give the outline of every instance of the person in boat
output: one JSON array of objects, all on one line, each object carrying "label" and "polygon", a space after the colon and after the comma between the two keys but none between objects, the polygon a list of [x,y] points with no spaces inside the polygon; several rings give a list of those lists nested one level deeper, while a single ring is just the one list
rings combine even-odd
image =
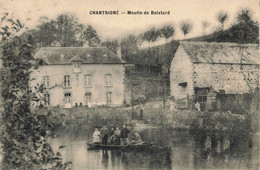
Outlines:
[{"label": "person in boat", "polygon": [[133,136],[132,139],[132,144],[139,144],[143,143],[143,142],[139,134],[135,131]]},{"label": "person in boat", "polygon": [[108,141],[108,130],[106,126],[104,125],[101,129],[100,131],[102,139],[102,144],[107,145]]},{"label": "person in boat", "polygon": [[201,111],[200,107],[200,103],[197,101],[195,104],[195,106],[196,110]]},{"label": "person in boat", "polygon": [[113,144],[116,145],[120,145],[120,138],[121,132],[119,128],[117,126],[115,132],[114,130],[114,135],[112,136],[113,140]]},{"label": "person in boat", "polygon": [[129,130],[128,131],[127,126],[128,125],[124,124],[122,129],[121,132],[121,145],[127,145],[129,142],[128,138]]},{"label": "person in boat", "polygon": [[93,143],[97,143],[96,144],[100,143],[100,138],[101,134],[99,130],[97,129],[99,128],[95,128],[93,135]]},{"label": "person in boat", "polygon": [[113,137],[115,129],[114,128],[113,123],[110,127],[109,134],[108,144],[113,145]]}]

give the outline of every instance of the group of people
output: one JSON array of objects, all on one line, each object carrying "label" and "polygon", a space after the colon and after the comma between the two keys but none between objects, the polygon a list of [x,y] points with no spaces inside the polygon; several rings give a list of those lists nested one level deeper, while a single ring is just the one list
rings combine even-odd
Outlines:
[{"label": "group of people", "polygon": [[[128,129],[126,124],[124,124],[122,129],[120,131],[119,127],[117,127],[115,128],[112,124],[109,130],[106,126],[104,126],[102,127],[99,132],[98,128],[95,128],[93,135],[93,142],[96,143],[100,143],[104,145],[128,145],[129,143],[129,141],[128,136],[130,132]],[[142,141],[140,135],[135,131],[132,138],[132,142],[130,143],[137,144],[142,143]]]}]

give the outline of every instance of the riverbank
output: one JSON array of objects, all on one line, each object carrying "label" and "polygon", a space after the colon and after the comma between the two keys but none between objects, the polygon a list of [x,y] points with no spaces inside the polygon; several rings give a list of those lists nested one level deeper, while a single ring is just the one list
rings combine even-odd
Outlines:
[{"label": "riverbank", "polygon": [[132,110],[131,108],[92,108],[78,107],[70,109],[56,108],[51,108],[42,110],[42,114],[48,112],[49,116],[48,121],[51,129],[56,130],[60,128],[65,129],[85,129],[91,127],[93,128],[96,127],[100,128],[104,125],[110,127],[111,125],[121,127],[125,123],[131,126],[135,126],[133,125],[137,122],[133,120],[138,120],[146,125],[144,126],[152,125],[153,127],[160,126],[164,126],[168,128],[179,129],[193,129],[195,128],[200,129],[202,128],[208,130],[228,130],[237,129],[250,130],[250,131],[258,129],[257,116],[253,114],[249,115],[250,114],[239,115],[241,114],[235,114],[228,112],[201,112],[194,110],[179,110],[171,111],[167,108],[158,108],[146,107],[141,109],[137,107]]},{"label": "riverbank", "polygon": [[108,126],[108,127],[112,125],[116,127],[117,126],[121,127],[124,123],[129,124],[131,124],[132,120],[131,119],[131,111],[127,110],[123,110],[120,108],[90,108],[80,107],[68,109],[54,107],[52,108],[41,109],[41,114],[47,114],[49,115],[48,120],[47,120],[50,126],[49,126],[52,130],[65,129],[86,129],[91,128],[89,127],[96,128],[94,127],[100,128],[104,125]]}]

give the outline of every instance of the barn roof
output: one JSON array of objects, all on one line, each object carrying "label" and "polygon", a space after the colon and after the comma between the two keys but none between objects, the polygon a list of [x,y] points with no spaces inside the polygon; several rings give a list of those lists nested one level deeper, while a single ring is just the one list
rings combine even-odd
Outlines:
[{"label": "barn roof", "polygon": [[243,54],[242,61],[243,64],[260,64],[259,50],[259,46],[256,44],[245,44],[241,45],[233,43],[222,43],[216,42],[212,43],[202,42],[180,42],[180,44],[184,49],[189,56],[192,62],[207,63],[229,63],[240,64],[241,62],[241,54]]},{"label": "barn roof", "polygon": [[48,64],[70,64],[68,63],[79,61],[83,63],[90,64],[122,64],[126,63],[125,61],[120,58],[115,54],[106,48],[102,47],[42,47],[35,55],[36,60],[37,59],[42,59]]}]

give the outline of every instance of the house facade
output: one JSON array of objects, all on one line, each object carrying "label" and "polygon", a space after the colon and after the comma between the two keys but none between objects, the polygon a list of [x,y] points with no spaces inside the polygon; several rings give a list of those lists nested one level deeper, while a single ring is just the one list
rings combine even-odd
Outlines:
[{"label": "house facade", "polygon": [[31,83],[32,87],[42,83],[44,88],[43,98],[44,105],[57,106],[68,108],[75,106],[81,106],[86,105],[89,107],[96,105],[100,105],[117,106],[123,104],[125,98],[124,93],[125,62],[117,55],[105,48],[97,47],[45,47],[47,48],[42,48],[35,54],[35,58],[43,63],[38,68],[33,70],[30,78],[35,79]]},{"label": "house facade", "polygon": [[247,94],[254,93],[255,89],[259,86],[259,66],[260,62],[259,60],[258,45],[254,45],[250,44],[246,45],[241,45],[230,43],[217,43],[195,42],[181,42],[171,63],[170,74],[170,81],[171,95],[177,100],[190,100],[193,102],[199,101],[202,110],[210,110],[213,104],[216,104],[218,94],[230,94],[228,95]]}]

